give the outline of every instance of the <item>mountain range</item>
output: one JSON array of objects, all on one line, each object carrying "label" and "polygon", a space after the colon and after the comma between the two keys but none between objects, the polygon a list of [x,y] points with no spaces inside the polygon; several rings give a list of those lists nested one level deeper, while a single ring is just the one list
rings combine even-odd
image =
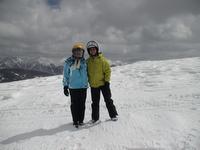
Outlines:
[{"label": "mountain range", "polygon": [[0,83],[3,82],[17,81],[18,80],[27,79],[37,77],[46,76],[57,75],[62,74],[63,66],[61,65],[55,65],[54,62],[49,59],[42,57],[37,58],[35,57],[1,57],[0,60]]},{"label": "mountain range", "polygon": [[[21,57],[17,56],[15,57],[0,57],[0,83],[7,82],[16,81],[20,80],[33,78],[38,77],[50,76],[54,75],[58,75],[62,74],[63,70],[63,64],[56,64],[51,60],[47,58],[43,57]],[[126,63],[119,61],[110,61],[111,67],[122,66],[120,65],[125,65]],[[64,64],[64,59],[62,61]]]}]

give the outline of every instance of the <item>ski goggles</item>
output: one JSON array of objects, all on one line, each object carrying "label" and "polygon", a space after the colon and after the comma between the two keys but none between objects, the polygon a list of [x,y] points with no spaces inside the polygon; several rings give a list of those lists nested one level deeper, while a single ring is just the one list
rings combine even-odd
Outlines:
[{"label": "ski goggles", "polygon": [[76,52],[83,51],[84,53],[84,49],[80,48],[74,48],[73,47],[72,52]]},{"label": "ski goggles", "polygon": [[87,44],[87,49],[93,48],[94,47],[98,48],[98,44],[94,41],[89,41]]}]

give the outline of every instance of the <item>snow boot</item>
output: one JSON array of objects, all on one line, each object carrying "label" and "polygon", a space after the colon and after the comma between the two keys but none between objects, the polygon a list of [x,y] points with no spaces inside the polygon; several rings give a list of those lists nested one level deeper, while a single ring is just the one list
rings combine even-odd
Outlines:
[{"label": "snow boot", "polygon": [[79,126],[77,122],[74,122],[73,125],[75,128],[78,128]]},{"label": "snow boot", "polygon": [[90,120],[89,123],[92,124],[97,124],[101,122],[100,120]]},{"label": "snow boot", "polygon": [[111,120],[113,121],[117,121],[119,119],[116,117],[112,117]]},{"label": "snow boot", "polygon": [[85,124],[86,123],[80,122],[79,121],[79,126],[84,126]]}]

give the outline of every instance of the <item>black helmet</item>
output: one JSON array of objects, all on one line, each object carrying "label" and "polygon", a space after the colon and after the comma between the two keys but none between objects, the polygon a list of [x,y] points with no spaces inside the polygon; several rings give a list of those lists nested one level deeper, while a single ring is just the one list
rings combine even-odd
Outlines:
[{"label": "black helmet", "polygon": [[98,42],[93,41],[89,41],[86,46],[88,53],[89,54],[90,54],[89,51],[90,48],[96,48],[97,50],[97,55],[99,52],[99,47],[97,43]]}]

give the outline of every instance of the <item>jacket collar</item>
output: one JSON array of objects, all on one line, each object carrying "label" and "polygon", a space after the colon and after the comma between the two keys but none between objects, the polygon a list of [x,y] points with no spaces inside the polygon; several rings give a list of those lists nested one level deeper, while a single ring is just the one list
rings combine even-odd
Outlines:
[{"label": "jacket collar", "polygon": [[[68,58],[64,61],[67,63],[68,62],[75,61],[77,59],[72,56]],[[84,61],[85,59],[86,58],[81,58],[80,61]]]},{"label": "jacket collar", "polygon": [[94,59],[101,58],[104,56],[102,55],[104,54],[100,53],[96,56],[90,56],[90,58]]}]

